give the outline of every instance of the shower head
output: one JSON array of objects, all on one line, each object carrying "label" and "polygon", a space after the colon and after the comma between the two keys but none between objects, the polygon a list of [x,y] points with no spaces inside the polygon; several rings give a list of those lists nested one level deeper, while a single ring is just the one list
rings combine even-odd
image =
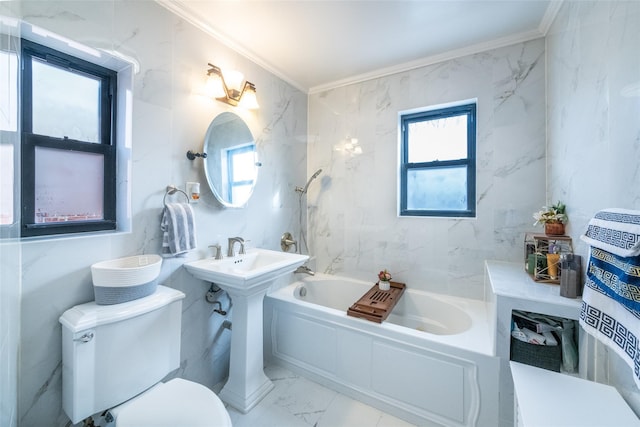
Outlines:
[{"label": "shower head", "polygon": [[322,171],[322,169],[318,169],[309,179],[304,187],[305,188],[298,187],[297,186],[295,190],[301,193],[301,195],[305,194],[306,193],[311,182],[319,176]]}]

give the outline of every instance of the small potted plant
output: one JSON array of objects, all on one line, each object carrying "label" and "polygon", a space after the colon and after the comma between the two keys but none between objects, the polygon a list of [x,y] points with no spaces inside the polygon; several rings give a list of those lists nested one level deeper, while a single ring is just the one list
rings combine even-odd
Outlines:
[{"label": "small potted plant", "polygon": [[545,206],[539,211],[533,214],[535,221],[534,225],[543,224],[545,228],[545,234],[550,235],[564,235],[565,231],[565,224],[568,220],[566,213],[566,205],[559,201],[555,205],[549,206]]},{"label": "small potted plant", "polygon": [[386,291],[390,290],[390,281],[392,278],[391,274],[386,269],[384,270],[379,272],[378,275],[378,286],[380,290]]}]

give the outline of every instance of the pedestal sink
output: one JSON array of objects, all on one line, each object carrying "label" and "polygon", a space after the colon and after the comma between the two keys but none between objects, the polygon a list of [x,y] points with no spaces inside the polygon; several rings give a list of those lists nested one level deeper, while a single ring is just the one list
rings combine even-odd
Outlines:
[{"label": "pedestal sink", "polygon": [[293,254],[263,249],[251,249],[245,254],[218,260],[211,258],[185,263],[185,268],[195,277],[216,284],[227,292],[233,301],[233,325],[231,341],[230,369],[228,381],[220,392],[221,399],[245,414],[258,403],[274,386],[263,372],[263,299],[269,287],[275,279],[294,271],[308,259],[307,255]]}]

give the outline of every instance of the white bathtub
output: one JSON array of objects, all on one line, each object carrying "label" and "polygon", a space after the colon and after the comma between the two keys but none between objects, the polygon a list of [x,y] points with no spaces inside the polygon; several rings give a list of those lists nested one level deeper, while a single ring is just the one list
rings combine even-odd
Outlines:
[{"label": "white bathtub", "polygon": [[346,310],[374,284],[330,275],[310,276],[267,295],[265,299],[265,357],[343,393],[419,425],[470,426],[494,426],[498,424],[498,386],[499,358],[495,357],[493,332],[495,328],[489,308],[484,302],[412,290],[410,284],[388,319],[381,324],[346,315]]}]

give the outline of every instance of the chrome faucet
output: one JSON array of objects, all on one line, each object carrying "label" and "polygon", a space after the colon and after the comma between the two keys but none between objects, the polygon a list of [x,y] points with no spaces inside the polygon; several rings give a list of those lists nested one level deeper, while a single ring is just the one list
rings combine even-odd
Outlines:
[{"label": "chrome faucet", "polygon": [[307,265],[301,265],[303,266],[299,266],[294,272],[295,273],[302,273],[307,274],[311,276],[315,276],[315,272],[310,269]]},{"label": "chrome faucet", "polygon": [[228,238],[228,251],[227,256],[229,257],[233,257],[235,256],[234,249],[234,245],[236,242],[240,243],[240,250],[238,254],[240,255],[245,254],[244,241],[244,239],[240,237],[230,237],[232,238]]},{"label": "chrome faucet", "polygon": [[214,248],[215,250],[215,258],[216,260],[220,260],[223,259],[222,254],[221,246],[220,244],[217,244],[213,245],[209,245],[209,248]]}]

